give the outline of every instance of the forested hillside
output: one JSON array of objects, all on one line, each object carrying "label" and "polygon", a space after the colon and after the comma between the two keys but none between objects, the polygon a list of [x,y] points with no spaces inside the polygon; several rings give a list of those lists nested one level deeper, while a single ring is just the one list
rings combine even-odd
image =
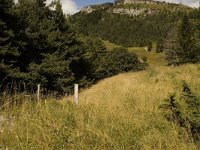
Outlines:
[{"label": "forested hillside", "polygon": [[142,3],[144,4],[122,4],[118,5],[112,4],[106,4],[88,7],[76,14],[71,17],[72,22],[78,25],[79,31],[85,35],[89,35],[107,40],[111,42],[125,46],[146,46],[149,42],[158,41],[163,41],[164,38],[166,38],[168,32],[174,25],[174,23],[178,21],[183,15],[185,13],[192,11],[192,9],[186,6],[182,5],[173,4],[167,3],[161,3],[157,3],[149,4]]}]

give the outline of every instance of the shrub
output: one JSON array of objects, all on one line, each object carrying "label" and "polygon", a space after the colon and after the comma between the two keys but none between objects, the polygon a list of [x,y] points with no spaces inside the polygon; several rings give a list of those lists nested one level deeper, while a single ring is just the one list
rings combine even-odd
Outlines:
[{"label": "shrub", "polygon": [[165,103],[160,106],[160,108],[164,109],[165,110],[164,117],[169,121],[175,122],[177,124],[182,125],[184,121],[183,121],[182,117],[181,108],[180,104],[177,102],[176,98],[176,94],[174,93],[172,94],[170,94],[168,98],[165,99]]},{"label": "shrub", "polygon": [[152,43],[150,42],[148,42],[148,51],[152,51]]},{"label": "shrub", "polygon": [[185,102],[187,106],[186,111],[185,117],[187,121],[189,124],[189,131],[192,136],[196,142],[200,140],[200,99],[195,93],[194,94],[190,88],[190,87],[185,81],[183,84],[183,90],[181,95],[181,99]]},{"label": "shrub", "polygon": [[173,122],[178,125],[178,126],[183,127],[187,130],[188,133],[195,142],[199,142],[200,138],[200,98],[194,93],[192,91],[189,85],[185,82],[184,81],[182,87],[183,89],[181,95],[179,98],[179,100],[176,100],[176,94],[170,94],[169,98],[166,99],[164,104],[163,104],[159,107],[164,110],[164,117],[169,121]]},{"label": "shrub", "polygon": [[144,56],[140,59],[142,59],[142,61],[146,62],[147,61],[147,57],[145,56]]},{"label": "shrub", "polygon": [[143,69],[142,65],[139,60],[135,53],[131,52],[128,52],[128,50],[124,48],[117,48],[105,53],[98,57],[95,63],[95,77],[98,79],[111,76],[121,72],[132,71],[140,70]]},{"label": "shrub", "polygon": [[164,48],[163,46],[163,42],[162,41],[158,41],[157,45],[156,52],[157,53],[163,52]]}]

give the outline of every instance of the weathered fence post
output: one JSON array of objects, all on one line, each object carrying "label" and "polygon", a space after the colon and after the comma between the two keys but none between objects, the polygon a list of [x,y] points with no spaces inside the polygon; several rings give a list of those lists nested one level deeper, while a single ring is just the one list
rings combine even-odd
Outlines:
[{"label": "weathered fence post", "polygon": [[76,84],[74,86],[74,103],[77,104],[78,104],[79,94],[78,96],[79,92],[79,86],[80,85]]},{"label": "weathered fence post", "polygon": [[40,84],[38,84],[37,89],[37,100],[39,103],[40,99]]}]

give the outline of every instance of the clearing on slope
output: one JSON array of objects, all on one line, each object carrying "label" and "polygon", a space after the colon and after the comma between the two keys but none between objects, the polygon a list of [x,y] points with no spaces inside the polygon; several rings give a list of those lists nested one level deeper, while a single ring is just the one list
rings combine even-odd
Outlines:
[{"label": "clearing on slope", "polygon": [[[147,59],[147,61],[151,68],[152,67],[163,66],[167,64],[164,57],[165,57],[165,55],[162,51],[162,53],[156,53],[156,43],[153,43],[152,46],[152,50],[147,52],[146,47],[128,47],[128,50],[131,51],[135,52],[140,59],[143,59],[141,58],[146,57]],[[108,50],[111,50],[115,48],[122,47],[122,46],[112,43],[108,41],[103,41],[104,44]]]}]

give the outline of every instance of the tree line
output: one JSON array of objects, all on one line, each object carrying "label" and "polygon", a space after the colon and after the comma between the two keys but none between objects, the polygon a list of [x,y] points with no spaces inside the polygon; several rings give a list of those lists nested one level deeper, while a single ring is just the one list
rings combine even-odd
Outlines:
[{"label": "tree line", "polygon": [[173,29],[169,30],[168,35],[164,42],[165,55],[169,65],[178,65],[186,63],[198,63],[200,60],[200,21],[199,23],[200,15],[200,9],[198,9],[193,11],[193,12],[189,14],[185,14],[180,21],[175,23]]},{"label": "tree line", "polygon": [[[143,69],[143,66],[140,62],[135,54],[123,49],[119,49],[111,52],[107,50],[100,39],[87,37],[82,35],[76,31],[76,27],[72,25],[63,13],[60,1],[53,1],[50,5],[46,5],[46,0],[19,0],[16,5],[12,0],[0,0],[0,79],[0,87],[1,91],[8,89],[13,89],[14,85],[22,85],[22,90],[30,91],[31,85],[40,83],[49,91],[55,91],[58,93],[70,92],[74,83],[78,83],[83,87],[88,85],[100,79],[125,71],[134,71]],[[122,61],[118,62],[119,58]]]}]

